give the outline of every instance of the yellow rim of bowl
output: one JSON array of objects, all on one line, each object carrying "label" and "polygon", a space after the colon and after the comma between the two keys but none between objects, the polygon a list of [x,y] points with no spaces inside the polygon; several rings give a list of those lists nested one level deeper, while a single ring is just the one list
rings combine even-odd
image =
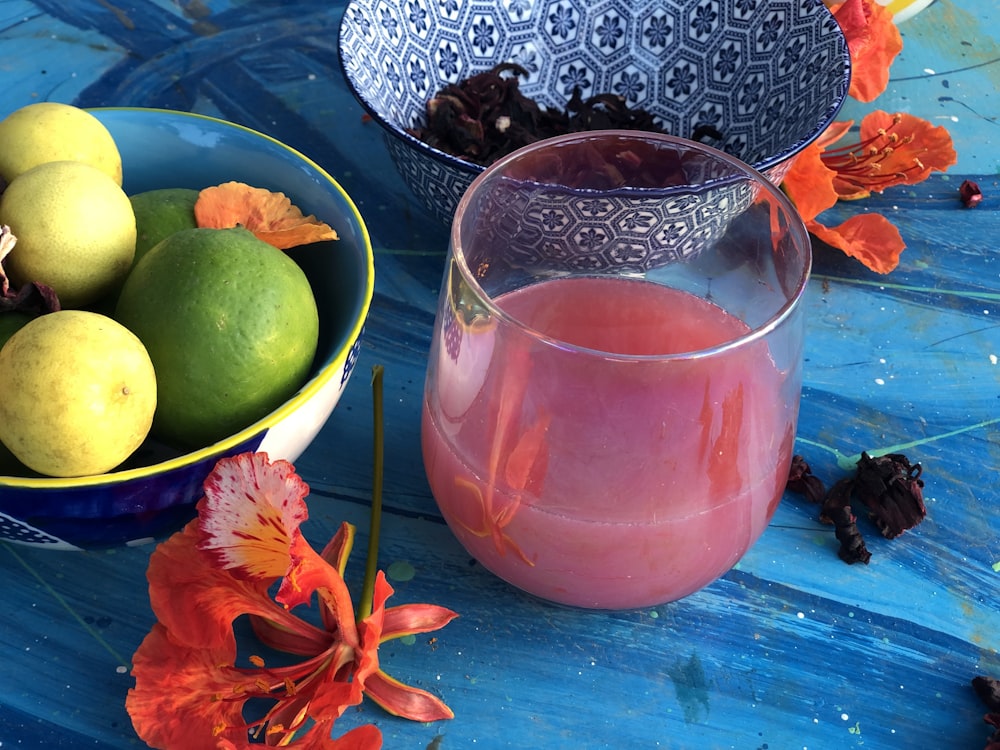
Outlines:
[{"label": "yellow rim of bowl", "polygon": [[[247,440],[264,429],[276,424],[319,391],[345,365],[351,346],[342,349],[333,360],[315,375],[287,402],[256,422],[232,436],[208,446],[155,464],[117,472],[68,478],[0,476],[0,486],[28,488],[65,489],[123,482],[134,479],[143,478],[182,467],[225,451]],[[362,309],[353,324],[347,341],[353,343],[361,334],[374,294],[374,254],[368,229],[355,203],[338,182],[314,161],[295,149],[263,133],[241,125],[202,114],[155,108],[127,107],[94,108],[88,111],[127,111],[169,114],[209,121],[222,126],[244,131],[267,141],[301,160],[312,168],[340,194],[361,230],[366,258],[366,284]]]}]

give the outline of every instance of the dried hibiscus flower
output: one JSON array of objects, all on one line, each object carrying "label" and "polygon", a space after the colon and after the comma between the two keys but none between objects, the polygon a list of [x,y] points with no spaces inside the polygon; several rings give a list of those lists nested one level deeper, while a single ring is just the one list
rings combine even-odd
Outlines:
[{"label": "dried hibiscus flower", "polygon": [[[426,125],[409,128],[407,132],[437,149],[477,164],[485,166],[523,146],[547,138],[567,133],[603,129],[616,129],[666,132],[655,121],[653,115],[644,109],[629,107],[623,97],[609,93],[601,93],[584,99],[576,87],[564,109],[545,107],[520,92],[519,77],[527,77],[529,71],[514,63],[501,63],[490,69],[445,86],[429,100],[426,106]],[[722,137],[710,128],[702,128],[697,134]]]},{"label": "dried hibiscus flower", "polygon": [[35,314],[39,314],[58,311],[61,306],[55,290],[45,284],[34,282],[23,284],[19,289],[13,289],[3,267],[3,261],[14,248],[17,240],[9,226],[0,225],[0,313],[16,311]]},{"label": "dried hibiscus flower", "polygon": [[927,515],[922,493],[923,481],[919,478],[922,470],[920,463],[912,465],[904,454],[891,454],[874,458],[862,452],[855,481],[855,492],[869,510],[872,518],[885,538],[892,539],[920,523]]},{"label": "dried hibiscus flower", "polygon": [[786,488],[790,491],[805,495],[811,502],[821,504],[820,520],[835,526],[836,537],[840,543],[838,554],[848,565],[857,562],[868,563],[871,555],[867,549],[852,509],[852,500],[860,500],[868,510],[869,517],[887,539],[893,539],[921,522],[927,514],[922,491],[924,484],[920,477],[922,470],[920,463],[912,464],[904,454],[890,454],[873,458],[866,452],[861,454],[855,475],[838,481],[827,493],[822,482],[812,474],[810,467],[800,455],[793,458]]},{"label": "dried hibiscus flower", "polygon": [[788,490],[805,495],[808,500],[815,503],[822,503],[826,495],[826,489],[822,481],[813,474],[811,468],[802,456],[794,455],[792,460],[787,485]]},{"label": "dried hibiscus flower", "polygon": [[988,712],[984,717],[984,722],[993,727],[994,731],[987,740],[985,750],[1000,750],[1000,680],[983,676],[978,676],[972,679],[972,685],[977,695],[987,708]]},{"label": "dried hibiscus flower", "polygon": [[240,182],[229,182],[201,190],[194,207],[195,218],[199,227],[224,229],[239,226],[246,228],[260,239],[280,249],[284,249],[326,240],[337,240],[338,236],[335,230],[312,215],[306,216],[291,201],[285,194],[254,187]]},{"label": "dried hibiscus flower", "polygon": [[964,180],[961,184],[959,190],[960,199],[966,208],[976,208],[982,201],[983,195],[978,184],[971,180]]},{"label": "dried hibiscus flower", "polygon": [[836,538],[841,543],[837,554],[845,563],[852,564],[856,562],[869,563],[872,554],[867,550],[862,534],[857,526],[857,519],[850,505],[852,485],[852,479],[842,479],[834,485],[824,499],[820,515],[820,521],[834,525]]}]

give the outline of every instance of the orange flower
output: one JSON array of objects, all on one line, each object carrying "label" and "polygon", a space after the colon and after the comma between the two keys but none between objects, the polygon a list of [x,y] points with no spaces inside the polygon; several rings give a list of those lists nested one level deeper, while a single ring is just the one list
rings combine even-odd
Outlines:
[{"label": "orange flower", "polygon": [[945,171],[958,160],[948,130],[913,115],[902,113],[890,114],[883,111],[875,111],[864,117],[861,123],[858,143],[825,151],[822,157],[824,164],[837,173],[833,183],[834,188],[841,199],[855,199],[869,196],[871,192],[882,192],[885,188],[896,185],[911,185],[923,181],[934,171]]},{"label": "orange flower", "polygon": [[902,49],[903,41],[894,21],[892,12],[875,0],[847,0],[838,3],[826,0],[827,5],[840,25],[846,37],[851,61],[852,75],[849,95],[863,102],[871,102],[884,91],[888,83],[890,65]]},{"label": "orange flower", "polygon": [[822,137],[801,152],[784,178],[782,187],[795,204],[809,231],[819,239],[841,250],[876,272],[887,273],[895,268],[905,245],[896,227],[883,216],[876,214],[860,214],[835,227],[827,227],[815,219],[839,200],[863,198],[892,186],[915,184],[927,178],[932,171],[944,171],[956,162],[957,157],[947,130],[912,115],[877,111],[869,114],[862,120],[858,142],[842,147],[830,147],[845,135],[853,122],[835,122]]},{"label": "orange flower", "polygon": [[199,227],[224,229],[239,226],[245,227],[260,239],[280,249],[284,249],[320,241],[339,239],[336,231],[313,216],[304,216],[299,208],[293,205],[287,196],[237,182],[230,182],[201,190],[194,207],[195,219]]},{"label": "orange flower", "polygon": [[[269,462],[266,454],[244,454],[221,460],[205,483],[205,495],[198,505],[198,517],[154,551],[147,574],[153,611],[159,619],[132,659],[135,685],[125,703],[139,737],[153,747],[192,750],[249,749],[248,732],[267,743],[311,750],[378,750],[382,739],[377,727],[359,727],[336,740],[329,738],[332,725],[348,706],[359,704],[365,694],[394,714],[424,722],[453,717],[451,710],[437,697],[394,680],[379,669],[378,648],[386,640],[439,629],[457,615],[446,608],[419,604],[384,607],[393,590],[380,571],[375,578],[372,612],[358,620],[343,576],[355,529],[345,522],[322,553],[315,552],[298,529],[307,516],[304,499],[309,489],[287,461]],[[306,658],[298,663],[270,666],[260,656],[239,654],[232,622],[246,614],[256,635],[265,646]],[[317,600],[321,625],[297,618],[293,608]],[[250,700],[271,702],[256,720],[243,716]],[[268,591],[281,580],[273,599]]]}]

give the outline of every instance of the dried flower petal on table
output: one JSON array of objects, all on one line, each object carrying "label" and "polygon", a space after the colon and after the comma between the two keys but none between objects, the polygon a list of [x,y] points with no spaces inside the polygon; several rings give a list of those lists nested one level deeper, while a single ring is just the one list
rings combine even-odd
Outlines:
[{"label": "dried flower petal on table", "polygon": [[984,676],[978,676],[972,679],[972,685],[977,695],[987,708],[992,712],[1000,712],[1000,680]]},{"label": "dried flower petal on table", "polygon": [[975,208],[982,202],[983,196],[982,192],[978,184],[971,180],[964,180],[961,184],[959,190],[960,199],[966,208]]},{"label": "dried flower petal on table", "polygon": [[241,226],[252,232],[260,239],[280,249],[285,249],[321,241],[339,239],[336,231],[312,215],[305,216],[284,193],[277,193],[238,182],[229,182],[201,190],[194,207],[195,219],[199,227],[224,229]]},{"label": "dried flower petal on table", "polygon": [[887,539],[893,539],[921,522],[927,514],[922,491],[924,484],[920,477],[922,470],[920,463],[912,464],[904,454],[889,454],[874,458],[863,451],[853,476],[840,479],[824,494],[822,482],[813,475],[808,463],[800,456],[793,457],[786,489],[804,495],[812,502],[821,502],[820,520],[835,526],[836,537],[840,543],[839,555],[846,563],[862,562],[867,564],[872,556],[867,549],[851,506],[852,499],[857,498],[867,507],[869,517]]},{"label": "dried flower petal on table", "polygon": [[850,502],[854,481],[850,479],[842,479],[832,487],[824,500],[820,515],[820,520],[834,525],[836,538],[841,543],[837,554],[845,563],[852,564],[856,562],[869,563],[872,554],[867,550],[864,540],[856,523],[857,519],[852,510]]},{"label": "dried flower petal on table", "polygon": [[810,466],[801,455],[793,455],[787,486],[788,490],[804,495],[811,502],[819,504],[823,502],[827,493],[823,482],[813,474]]},{"label": "dried flower petal on table", "polygon": [[827,492],[822,482],[812,472],[811,468],[802,456],[796,454],[792,460],[786,490],[805,495],[810,502],[821,504],[819,516],[820,521],[834,526],[836,538],[840,543],[838,554],[840,558],[849,564],[857,562],[869,563],[871,555],[867,549],[851,507],[851,496],[854,482],[853,478],[841,479]]},{"label": "dried flower petal on table", "polygon": [[984,722],[993,727],[994,731],[987,741],[985,750],[1000,750],[1000,680],[983,676],[978,676],[972,679],[972,685],[977,695],[987,708],[989,712],[984,717]]},{"label": "dried flower petal on table", "polygon": [[923,481],[919,478],[923,467],[918,463],[912,465],[904,454],[890,454],[873,458],[862,452],[855,481],[855,492],[869,510],[872,519],[886,538],[892,539],[917,525],[925,518],[927,513],[922,494]]}]

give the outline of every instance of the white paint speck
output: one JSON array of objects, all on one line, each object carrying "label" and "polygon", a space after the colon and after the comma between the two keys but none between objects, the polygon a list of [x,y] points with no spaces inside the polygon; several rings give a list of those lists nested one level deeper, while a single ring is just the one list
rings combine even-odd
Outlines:
[{"label": "white paint speck", "polygon": [[878,385],[880,385],[880,386],[885,384],[885,380],[882,378],[877,378],[873,381]]},{"label": "white paint speck", "polygon": [[936,75],[936,71],[930,68],[924,68],[923,72],[928,75]]},{"label": "white paint speck", "polygon": [[990,363],[996,366],[998,362],[998,358],[996,354],[990,354],[989,357]]},{"label": "white paint speck", "polygon": [[845,721],[849,720],[849,715],[845,712],[846,713],[842,713],[840,717],[843,721]]},{"label": "white paint speck", "polygon": [[801,611],[797,613],[797,618],[799,619],[803,619],[806,617],[805,616],[804,612],[801,612]]}]

